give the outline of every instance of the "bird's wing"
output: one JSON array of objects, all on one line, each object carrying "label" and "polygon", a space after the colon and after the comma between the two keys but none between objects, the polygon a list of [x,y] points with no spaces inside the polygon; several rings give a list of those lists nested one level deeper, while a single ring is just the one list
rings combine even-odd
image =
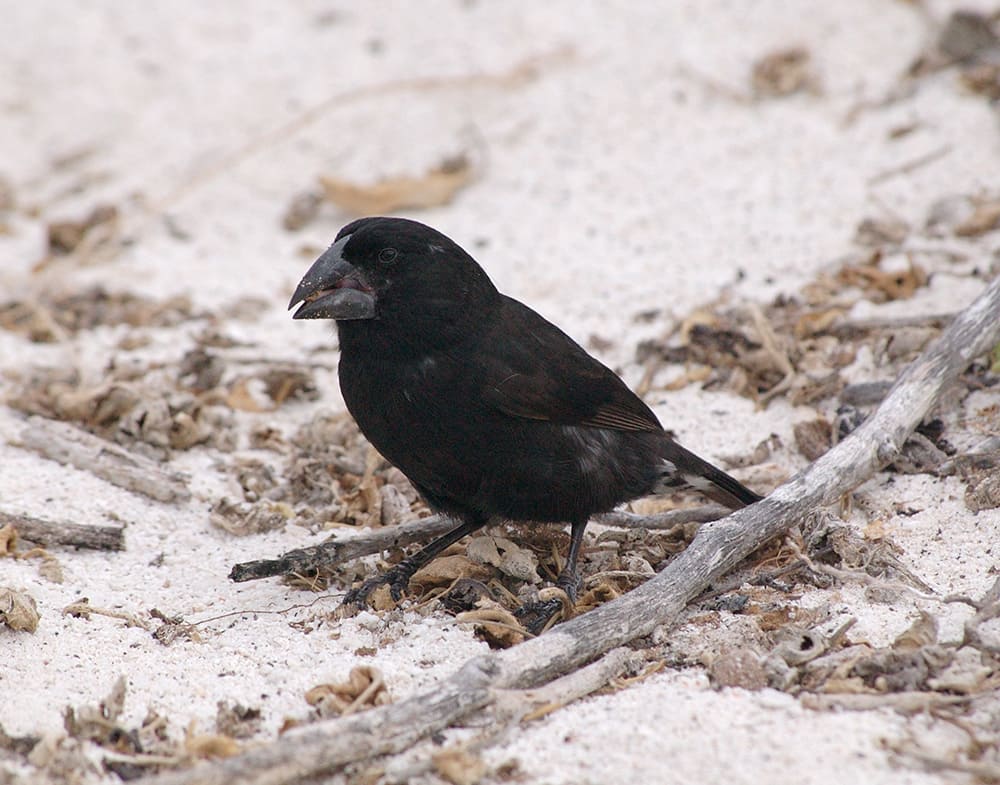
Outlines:
[{"label": "bird's wing", "polygon": [[506,298],[497,330],[487,334],[482,356],[481,378],[484,400],[491,406],[511,416],[564,424],[632,431],[658,431],[662,429],[654,413],[608,368],[591,356],[565,333],[519,302]]}]

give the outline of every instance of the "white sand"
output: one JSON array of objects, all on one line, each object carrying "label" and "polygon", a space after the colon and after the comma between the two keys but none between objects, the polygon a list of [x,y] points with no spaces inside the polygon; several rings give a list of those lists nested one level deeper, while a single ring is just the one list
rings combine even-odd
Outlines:
[{"label": "white sand", "polygon": [[[0,74],[0,172],[13,182],[20,205],[38,205],[39,219],[18,212],[0,243],[0,292],[5,296],[93,282],[159,297],[185,292],[209,310],[251,295],[270,303],[260,320],[224,325],[268,357],[306,359],[312,346],[332,344],[328,324],[291,322],[284,303],[309,261],[297,249],[327,244],[347,217],[330,208],[301,234],[285,233],[279,219],[290,198],[324,173],[361,181],[421,172],[462,149],[472,149],[484,172],[451,206],[412,213],[469,247],[499,284],[584,341],[594,334],[612,342],[601,355],[635,383],[634,344],[728,287],[736,300],[790,293],[848,251],[859,220],[890,211],[917,226],[941,196],[976,193],[1000,183],[997,117],[984,99],[963,94],[950,70],[925,80],[909,97],[845,120],[858,102],[882,100],[933,33],[909,3],[691,0],[670,3],[390,2],[376,4],[151,2],[70,4],[37,0],[4,5]],[[304,716],[303,690],[366,662],[382,668],[395,698],[429,687],[486,646],[443,615],[321,621],[338,603],[335,595],[286,614],[271,613],[314,599],[273,580],[234,585],[226,577],[233,563],[271,555],[318,540],[298,527],[241,540],[209,527],[207,509],[217,497],[235,492],[205,449],[178,455],[176,466],[192,473],[195,500],[182,506],[157,504],[16,448],[19,416],[0,407],[0,503],[3,509],[94,524],[113,513],[129,523],[125,553],[57,552],[67,580],[57,585],[38,578],[37,562],[0,560],[0,584],[28,589],[43,615],[34,635],[0,631],[0,724],[11,734],[60,732],[63,706],[97,702],[122,673],[128,678],[127,722],[138,723],[150,707],[169,718],[175,737],[191,722],[209,731],[221,699],[261,707],[268,737],[287,716]],[[777,692],[712,691],[700,671],[668,672],[617,694],[585,700],[520,729],[486,756],[491,765],[515,758],[530,783],[927,783],[942,777],[895,766],[883,744],[927,725],[889,713],[812,713]],[[981,594],[992,581],[1000,513],[967,513],[960,483],[915,476],[869,486],[887,509],[900,500],[923,511],[890,522],[906,563],[938,590]],[[746,400],[690,389],[649,397],[666,425],[707,458],[745,451],[774,431],[790,446],[792,422],[812,415],[781,402],[759,412]],[[138,241],[115,261],[32,277],[49,219],[80,216],[98,202],[127,203],[165,207],[189,240],[178,240],[134,206],[127,217]],[[753,60],[790,43],[808,47],[822,81],[822,93],[759,103],[742,102]],[[124,330],[100,328],[63,344],[37,345],[0,331],[2,369],[78,363],[97,379]],[[140,615],[154,607],[190,621],[237,612],[207,626],[204,640],[161,646],[145,631],[106,617],[64,618],[60,609],[78,599]],[[860,618],[851,638],[886,644],[914,618],[917,604],[872,605],[855,586],[803,597]],[[944,273],[916,298],[893,306],[902,313],[943,312],[961,307],[979,292],[980,281]],[[319,371],[323,402],[288,406],[267,419],[289,432],[319,408],[341,406],[334,372]],[[154,342],[135,356],[175,359],[192,345],[151,332]],[[262,141],[307,108],[343,95],[311,125]],[[944,147],[947,154],[914,171],[875,181],[879,174]],[[517,82],[495,78],[537,58],[537,79]],[[947,619],[943,636],[957,637],[964,611],[928,605]],[[941,754],[964,740],[939,728],[925,733]],[[54,172],[52,160],[86,148],[94,152],[75,167]],[[634,314],[657,307],[666,315],[654,327],[635,323]],[[989,236],[966,244],[989,264]],[[942,20],[957,3],[934,2],[931,16]],[[791,473],[804,462],[789,449],[780,458]],[[232,165],[219,166],[250,143],[256,148]],[[912,122],[918,129],[895,140],[889,132]],[[288,624],[315,619],[311,635]],[[378,645],[371,658],[353,652]]]}]

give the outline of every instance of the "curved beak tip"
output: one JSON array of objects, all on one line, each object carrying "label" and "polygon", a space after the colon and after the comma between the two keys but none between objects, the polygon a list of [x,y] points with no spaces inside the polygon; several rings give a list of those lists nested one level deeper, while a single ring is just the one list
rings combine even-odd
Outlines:
[{"label": "curved beak tip", "polygon": [[296,288],[289,302],[289,310],[302,303],[301,307],[293,314],[293,319],[366,319],[375,317],[376,298],[367,286],[357,287],[358,280],[365,281],[360,272],[341,255],[350,236],[337,241],[313,263]]}]

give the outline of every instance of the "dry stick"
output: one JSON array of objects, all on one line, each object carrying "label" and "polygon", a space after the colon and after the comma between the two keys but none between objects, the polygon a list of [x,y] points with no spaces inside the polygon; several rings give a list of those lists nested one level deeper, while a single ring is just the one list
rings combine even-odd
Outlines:
[{"label": "dry stick", "polygon": [[[458,522],[440,514],[430,517],[397,525],[335,534],[317,545],[291,550],[274,559],[255,560],[234,565],[229,575],[231,581],[240,582],[289,574],[305,574],[318,569],[330,569],[351,560],[395,547],[402,547],[434,538],[456,527]],[[595,516],[594,521],[603,525],[620,528],[642,528],[652,530],[671,529],[679,525],[712,521],[723,518],[729,510],[721,505],[710,504],[693,508],[674,510],[647,516],[617,511]]]},{"label": "dry stick", "polygon": [[257,560],[234,565],[229,575],[231,580],[240,582],[286,574],[304,574],[320,568],[328,569],[350,560],[395,547],[400,547],[434,538],[455,528],[458,524],[455,520],[443,515],[434,516],[393,526],[334,535],[318,545],[292,550],[275,559]]},{"label": "dry stick", "polygon": [[497,691],[495,699],[499,715],[522,721],[540,718],[557,707],[571,703],[607,685],[610,681],[623,673],[631,661],[639,660],[637,654],[627,647],[619,647],[605,654],[598,660],[535,689]]},{"label": "dry stick", "polygon": [[7,525],[12,526],[20,537],[45,546],[61,545],[100,550],[123,550],[125,546],[124,539],[124,526],[93,526],[40,519],[31,516],[0,511],[0,528]]},{"label": "dry stick", "polygon": [[698,507],[678,509],[647,515],[642,515],[621,511],[615,511],[595,516],[592,521],[602,525],[619,528],[638,528],[652,530],[668,530],[680,525],[692,523],[705,523],[720,520],[731,511],[722,505],[714,504],[707,504]]},{"label": "dry stick", "polygon": [[947,695],[939,693],[911,691],[888,694],[806,694],[799,697],[802,707],[818,711],[828,711],[832,709],[841,709],[853,711],[867,711],[885,708],[890,708],[902,714],[926,713],[937,707],[969,704],[979,696],[969,694],[963,695]]},{"label": "dry stick", "polygon": [[955,318],[955,313],[942,313],[895,317],[879,317],[863,319],[841,321],[831,326],[826,332],[839,337],[849,337],[858,333],[879,330],[893,330],[911,327],[943,328]]},{"label": "dry stick", "polygon": [[148,780],[159,785],[229,785],[233,780],[249,785],[273,785],[298,781],[377,755],[402,751],[422,738],[494,702],[496,690],[539,686],[665,624],[675,623],[686,603],[768,540],[783,533],[820,505],[830,504],[865,481],[897,456],[907,437],[934,405],[945,386],[1000,340],[1000,280],[999,276],[902,375],[880,408],[851,435],[765,499],[720,521],[702,526],[693,542],[654,578],[626,594],[513,648],[474,658],[428,692],[368,712],[291,731],[278,740],[229,759],[201,765],[189,771],[170,773]]},{"label": "dry stick", "polygon": [[868,179],[868,185],[875,185],[895,177],[913,172],[917,169],[934,162],[950,154],[953,147],[949,144],[930,151],[900,165],[882,171]]},{"label": "dry stick", "polygon": [[[614,679],[620,677],[630,663],[639,659],[635,652],[625,646],[609,652],[595,662],[551,682],[538,689],[498,691],[495,697],[495,718],[485,731],[474,738],[460,744],[458,748],[476,754],[505,741],[511,730],[521,723],[531,722],[607,686]],[[385,781],[392,783],[407,783],[432,769],[434,764],[432,759],[397,766],[390,762],[385,767]]]},{"label": "dry stick", "polygon": [[67,423],[32,415],[27,421],[29,425],[20,433],[21,445],[38,453],[47,458],[85,470],[113,484],[163,502],[184,502],[192,498],[182,475],[165,469],[153,460],[130,452],[115,444]]}]

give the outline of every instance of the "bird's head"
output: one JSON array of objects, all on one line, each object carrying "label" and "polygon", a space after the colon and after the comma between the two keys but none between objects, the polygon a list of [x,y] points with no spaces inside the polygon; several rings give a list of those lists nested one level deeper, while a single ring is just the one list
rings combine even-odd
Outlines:
[{"label": "bird's head", "polygon": [[440,232],[417,222],[399,218],[374,217],[358,219],[341,229],[334,242],[307,271],[292,296],[289,309],[301,303],[293,319],[333,319],[339,322],[358,320],[391,320],[398,329],[411,329],[429,324],[446,328],[475,315],[499,299],[499,294],[481,267],[459,246]]}]

